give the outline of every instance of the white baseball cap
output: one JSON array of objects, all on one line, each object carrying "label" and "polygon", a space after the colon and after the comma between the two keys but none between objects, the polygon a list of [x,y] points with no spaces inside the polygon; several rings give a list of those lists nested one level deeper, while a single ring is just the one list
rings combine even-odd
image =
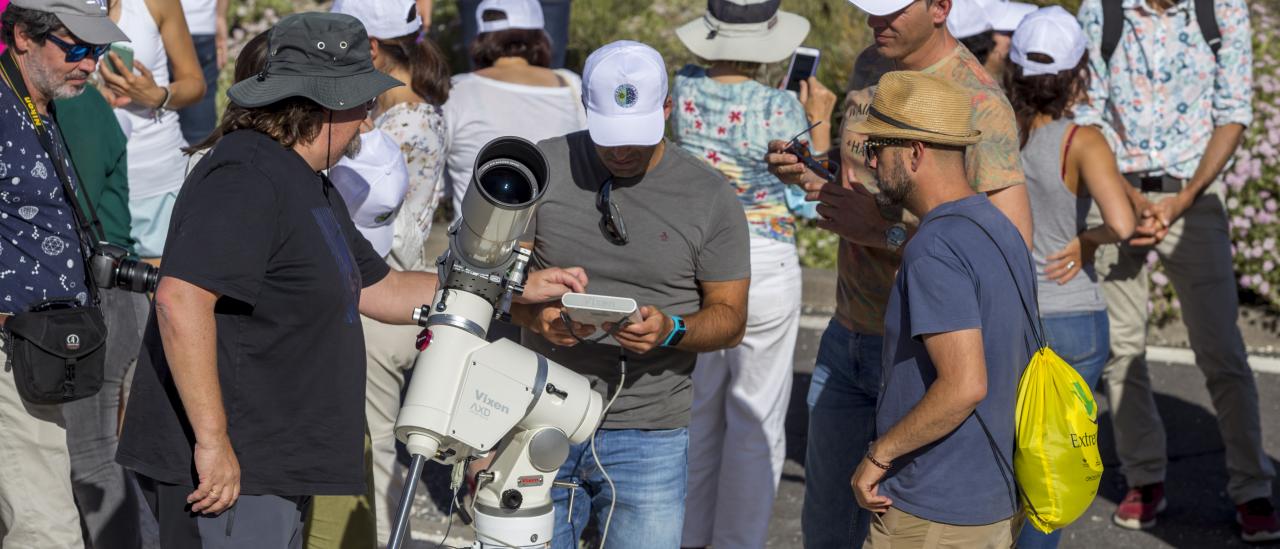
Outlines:
[{"label": "white baseball cap", "polygon": [[[526,29],[543,30],[545,25],[543,13],[540,3],[536,0],[484,0],[476,8],[476,20],[478,24],[478,34],[511,29]],[[490,21],[484,21],[483,14],[487,11],[498,11],[505,14],[506,18]]]},{"label": "white baseball cap", "polygon": [[394,237],[394,221],[408,190],[409,177],[405,159],[398,144],[388,135],[380,130],[375,129],[360,135],[361,147],[355,159],[343,157],[330,171],[329,177],[347,205],[353,223],[380,256],[386,256],[391,249]]},{"label": "white baseball cap", "polygon": [[583,101],[586,107],[589,134],[594,143],[601,146],[651,146],[661,141],[665,127],[664,104],[668,94],[668,80],[664,61],[660,54],[650,46],[634,41],[622,40],[608,44],[593,52],[587,59],[583,74]]},{"label": "white baseball cap", "polygon": [[990,11],[990,19],[993,30],[1001,32],[1014,32],[1023,18],[1039,9],[1036,5],[1019,2],[1006,1],[995,4]]},{"label": "white baseball cap", "polygon": [[[1010,60],[1022,68],[1022,76],[1031,76],[1053,74],[1076,68],[1086,51],[1087,40],[1076,18],[1060,6],[1056,5],[1039,9],[1023,19],[1014,33],[1011,42]],[[1053,60],[1049,63],[1040,63],[1027,58],[1032,53],[1045,54]]]},{"label": "white baseball cap", "polygon": [[958,39],[963,39],[981,34],[992,29],[991,10],[997,2],[992,0],[953,0],[951,9],[947,17],[947,27],[952,36]]},{"label": "white baseball cap", "polygon": [[891,14],[903,9],[914,2],[916,0],[850,0],[855,6],[873,16],[882,16]]},{"label": "white baseball cap", "polygon": [[392,39],[420,32],[423,21],[417,12],[415,0],[335,0],[330,12],[349,15],[356,18],[364,25],[369,36],[378,39]]}]

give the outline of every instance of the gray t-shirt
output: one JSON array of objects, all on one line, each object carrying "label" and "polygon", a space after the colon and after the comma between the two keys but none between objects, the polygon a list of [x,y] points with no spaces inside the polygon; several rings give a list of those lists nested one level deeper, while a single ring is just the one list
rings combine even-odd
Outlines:
[{"label": "gray t-shirt", "polygon": [[[630,241],[625,245],[614,245],[604,236],[601,213],[596,206],[597,192],[610,175],[600,162],[587,132],[582,131],[538,143],[550,166],[550,180],[530,227],[535,249],[531,268],[582,266],[589,277],[588,293],[633,298],[640,306],[651,305],[667,314],[688,315],[701,309],[698,281],[713,282],[745,279],[750,277],[749,238],[744,213],[723,175],[669,142],[659,164],[639,180],[615,180],[611,197],[622,213]],[[688,426],[692,394],[691,374],[697,354],[659,347],[640,357],[628,353],[627,383],[602,425],[610,429],[670,429]],[[521,336],[526,346],[591,379],[595,390],[608,396],[615,390],[619,377],[619,346],[593,342],[565,348],[556,346],[526,329]]]}]

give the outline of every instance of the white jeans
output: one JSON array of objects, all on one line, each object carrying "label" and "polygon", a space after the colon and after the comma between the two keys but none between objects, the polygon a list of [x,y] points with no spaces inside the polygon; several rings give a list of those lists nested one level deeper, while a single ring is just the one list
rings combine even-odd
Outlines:
[{"label": "white jeans", "polygon": [[415,325],[403,326],[385,324],[362,316],[367,360],[366,405],[366,419],[371,439],[374,506],[377,528],[377,541],[380,547],[389,539],[392,517],[403,489],[407,469],[396,461],[394,427],[401,403],[401,390],[404,385],[406,371],[412,367],[418,354],[415,345],[415,337],[423,329]]},{"label": "white jeans", "polygon": [[79,516],[72,492],[70,461],[62,405],[35,405],[22,400],[18,393],[6,353],[0,350],[0,416],[0,547],[27,548],[80,548],[84,546]]},{"label": "white jeans", "polygon": [[794,346],[798,330],[801,299],[801,273],[795,246],[768,239],[751,237],[751,276],[746,333],[741,344],[734,348],[700,355],[693,376],[694,391],[689,435],[688,480],[682,546],[751,549],[765,546],[772,507],[785,457],[785,418],[790,395]]}]

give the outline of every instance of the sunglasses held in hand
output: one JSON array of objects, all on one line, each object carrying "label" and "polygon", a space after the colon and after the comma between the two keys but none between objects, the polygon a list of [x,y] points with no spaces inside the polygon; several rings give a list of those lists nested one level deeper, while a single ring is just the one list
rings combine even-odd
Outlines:
[{"label": "sunglasses held in hand", "polygon": [[808,133],[815,127],[823,122],[819,121],[814,123],[791,139],[787,144],[784,151],[797,157],[809,169],[829,183],[837,183],[837,174],[839,170],[836,164],[829,159],[819,159],[814,157],[805,142],[800,141],[800,138]]}]

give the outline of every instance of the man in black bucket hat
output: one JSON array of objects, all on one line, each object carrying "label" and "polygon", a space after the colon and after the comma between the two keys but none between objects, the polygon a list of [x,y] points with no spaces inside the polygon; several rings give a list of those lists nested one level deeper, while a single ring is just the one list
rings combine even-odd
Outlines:
[{"label": "man in black bucket hat", "polygon": [[[360,314],[391,324],[410,324],[412,308],[432,301],[437,279],[432,274],[392,271],[353,226],[341,196],[323,173],[347,150],[376,95],[400,83],[373,69],[367,32],[356,19],[342,14],[308,13],[285,17],[269,33],[267,63],[261,72],[234,85],[227,95],[241,110],[222,122],[223,138],[189,175],[174,208],[152,320],[147,330],[117,460],[137,472],[149,506],[159,521],[162,547],[214,547],[301,548],[304,515],[312,496],[360,494],[365,490],[363,459],[365,354]],[[569,287],[580,292],[584,286],[561,270],[534,275],[524,298],[555,299]]]}]

